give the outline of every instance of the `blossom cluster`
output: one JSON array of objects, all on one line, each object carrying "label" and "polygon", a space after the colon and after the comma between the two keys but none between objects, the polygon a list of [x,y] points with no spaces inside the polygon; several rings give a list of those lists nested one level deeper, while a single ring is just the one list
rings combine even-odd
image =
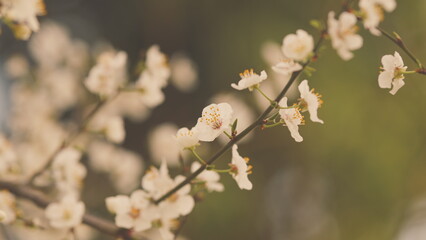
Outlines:
[{"label": "blossom cluster", "polygon": [[[91,53],[87,44],[71,37],[68,31],[56,23],[45,22],[29,43],[29,49],[35,64],[19,55],[12,57],[5,66],[11,78],[15,79],[11,92],[12,109],[8,125],[11,134],[0,134],[0,180],[30,184],[47,192],[55,201],[48,205],[42,215],[30,219],[35,227],[62,230],[69,233],[81,228],[86,208],[81,196],[85,179],[90,171],[107,175],[118,195],[105,198],[106,207],[115,217],[114,222],[117,227],[146,236],[166,240],[173,240],[182,218],[193,211],[196,201],[201,200],[205,192],[222,192],[226,188],[220,181],[222,173],[230,175],[240,190],[253,190],[253,184],[249,178],[253,168],[249,163],[250,159],[239,154],[240,139],[257,127],[264,129],[281,126],[287,127],[292,138],[297,142],[304,141],[298,127],[305,124],[304,113],[309,113],[310,122],[325,123],[318,116],[318,110],[323,104],[322,96],[310,87],[307,79],[302,80],[294,90],[289,86],[303,73],[309,78],[314,70],[308,65],[318,57],[319,48],[314,41],[314,37],[302,28],[284,37],[281,45],[275,44],[265,46],[263,54],[270,68],[259,72],[248,69],[239,74],[238,82],[229,84],[233,90],[255,92],[260,105],[266,102],[265,119],[256,120],[252,109],[238,96],[239,92],[218,95],[201,111],[201,115],[192,126],[179,128],[172,123],[164,123],[152,129],[149,135],[150,162],[159,163],[160,167],[149,166],[143,175],[145,158],[123,147],[123,143],[126,139],[126,120],[141,122],[149,116],[151,111],[165,101],[164,89],[171,83],[179,90],[186,92],[193,90],[197,83],[197,70],[195,64],[187,57],[181,54],[176,55],[169,61],[158,45],[149,46],[144,57],[135,68],[137,75],[134,80],[127,70],[131,67],[126,53],[104,45],[101,51]],[[332,46],[343,60],[348,61],[354,57],[354,51],[362,47],[363,39],[358,33],[359,22],[374,35],[381,35],[380,25],[384,11],[391,12],[397,7],[395,0],[360,0],[359,10],[349,9],[339,14],[329,12],[326,26],[318,26],[322,38],[329,38]],[[0,16],[20,38],[28,38],[31,31],[37,31],[39,27],[36,16],[44,13],[42,1],[0,0]],[[405,84],[403,76],[416,71],[408,71],[399,53],[382,57],[382,70],[377,79],[381,88],[393,88],[389,93],[394,94]],[[9,191],[0,190],[0,222],[7,225],[23,219],[21,212],[25,205]],[[201,148],[216,140],[225,145],[224,150],[232,149],[227,169],[218,169],[213,163],[216,159],[204,159],[199,153]],[[172,177],[168,167],[182,167],[182,174]],[[282,95],[272,91],[274,83],[284,88]],[[279,97],[271,98],[272,93]],[[289,89],[292,96],[286,94]]]}]

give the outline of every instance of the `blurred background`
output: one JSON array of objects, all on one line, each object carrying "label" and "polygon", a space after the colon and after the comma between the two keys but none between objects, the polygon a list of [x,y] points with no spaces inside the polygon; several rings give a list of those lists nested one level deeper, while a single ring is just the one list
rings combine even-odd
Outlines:
[{"label": "blurred background", "polygon": [[[240,154],[250,157],[254,170],[250,178],[254,184],[253,191],[240,191],[231,176],[222,175],[225,192],[209,194],[190,214],[181,234],[189,239],[215,240],[219,239],[324,240],[422,240],[426,238],[426,76],[407,75],[406,84],[395,96],[378,87],[377,80],[381,56],[400,50],[384,37],[375,37],[361,29],[360,33],[364,38],[364,48],[355,52],[355,58],[348,62],[341,61],[328,42],[318,61],[313,65],[317,70],[309,80],[310,85],[323,95],[324,105],[319,111],[319,117],[325,121],[324,125],[308,122],[300,131],[305,141],[296,144],[285,127],[261,131],[257,129],[251,139],[240,145]],[[124,0],[45,0],[48,13],[40,22],[55,21],[68,28],[73,38],[81,39],[93,47],[101,40],[129,54],[130,65],[134,66],[151,44],[159,44],[165,54],[184,53],[197,64],[199,83],[193,92],[183,92],[171,86],[165,89],[166,101],[152,112],[150,118],[140,123],[126,121],[127,137],[124,146],[128,149],[141,153],[148,166],[153,158],[149,149],[150,133],[159,124],[172,123],[180,127],[189,127],[194,125],[202,110],[218,93],[234,92],[229,85],[239,79],[238,74],[248,67],[272,73],[267,60],[267,42],[281,43],[284,36],[302,27],[317,38],[319,33],[308,24],[311,19],[325,20],[330,10],[339,11],[343,0],[235,0],[231,1],[187,0]],[[426,29],[422,26],[426,21],[426,2],[422,0],[398,1],[398,7],[393,13],[385,15],[384,29],[399,33],[409,47],[422,61],[426,62]],[[105,211],[104,198],[115,194],[103,175],[92,174],[87,180],[83,196],[93,213],[112,219]],[[1,62],[16,53],[28,54],[27,42],[15,40],[9,30],[5,29],[0,40]],[[4,119],[7,114],[7,90],[11,82],[2,72],[1,87],[0,118]],[[258,115],[262,110],[249,92],[239,92],[235,96],[246,103]],[[230,159],[230,152],[217,161],[219,166],[226,166]],[[204,154],[205,158],[222,144],[211,144]],[[417,67],[400,51],[410,70]]]}]

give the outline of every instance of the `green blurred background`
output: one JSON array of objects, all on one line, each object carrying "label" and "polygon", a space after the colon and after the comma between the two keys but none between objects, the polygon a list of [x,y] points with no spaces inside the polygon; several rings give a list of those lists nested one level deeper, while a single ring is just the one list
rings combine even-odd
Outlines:
[{"label": "green blurred background", "polygon": [[[348,62],[342,61],[328,43],[314,67],[318,70],[309,80],[311,86],[323,95],[324,104],[318,113],[325,125],[308,122],[300,129],[305,141],[296,144],[289,135],[287,129],[257,130],[254,139],[240,146],[240,154],[251,157],[254,170],[250,177],[254,184],[253,191],[240,191],[230,177],[223,176],[226,192],[209,194],[204,201],[197,205],[183,229],[183,235],[190,239],[215,240],[219,239],[324,240],[380,240],[397,239],[411,217],[408,210],[416,202],[426,196],[426,76],[407,76],[406,85],[394,96],[378,87],[377,80],[381,56],[400,50],[384,37],[376,37],[361,29],[364,40],[363,48],[355,52],[355,58]],[[232,90],[229,84],[238,80],[238,73],[247,68],[270,70],[260,55],[260,48],[265,41],[281,42],[284,36],[300,28],[306,29],[317,38],[317,31],[308,25],[311,19],[326,19],[329,10],[340,10],[342,0],[160,0],[46,0],[48,15],[41,20],[53,19],[68,27],[74,36],[92,43],[102,39],[128,53],[133,64],[140,58],[141,50],[158,43],[166,54],[184,50],[199,66],[200,84],[196,91],[189,94],[180,93],[172,87],[166,89],[166,102],[155,110],[149,120],[139,124],[128,122],[126,126],[128,136],[125,147],[142,153],[145,158],[150,159],[146,144],[148,131],[161,122],[173,122],[180,126],[192,126],[203,108],[215,93]],[[385,15],[385,21],[382,25],[386,30],[398,32],[420,59],[426,61],[426,15],[426,2],[422,0],[399,1],[395,12]],[[3,58],[25,48],[26,43],[14,40],[12,36],[5,34],[0,41]],[[103,200],[92,200],[90,208],[104,209]],[[400,52],[410,70],[416,67],[404,53]],[[229,152],[217,161],[225,167],[230,157]],[[85,190],[89,193],[98,187],[88,185]],[[425,235],[407,240],[426,239]],[[93,184],[105,184],[100,180]],[[248,91],[245,96],[250,99]]]}]

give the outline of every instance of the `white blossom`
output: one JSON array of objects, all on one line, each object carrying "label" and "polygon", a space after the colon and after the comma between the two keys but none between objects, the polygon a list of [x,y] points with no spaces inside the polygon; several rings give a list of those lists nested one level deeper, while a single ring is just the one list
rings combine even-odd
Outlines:
[{"label": "white blossom", "polygon": [[309,87],[308,82],[307,80],[303,80],[299,85],[298,89],[299,89],[301,96],[301,103],[302,111],[306,109],[309,111],[311,121],[315,122],[324,123],[321,119],[318,118],[317,113],[318,108],[320,107],[322,103],[321,97],[318,93],[314,93],[314,89],[310,90]]},{"label": "white blossom", "polygon": [[[215,191],[220,192],[224,191],[224,186],[223,184],[219,182],[220,178],[220,174],[216,172],[207,170],[205,170],[197,176],[198,180],[202,181],[208,191],[211,192]],[[191,172],[195,172],[197,170],[202,166],[199,162],[193,162],[191,166]]]},{"label": "white blossom", "polygon": [[[211,102],[225,102],[229,104],[232,108],[234,112],[231,122],[232,124],[237,118],[238,120],[236,130],[237,134],[241,132],[252,123],[256,119],[256,115],[252,107],[247,104],[240,96],[233,92],[227,93],[221,93],[216,95],[212,98]],[[251,132],[244,137],[244,138],[239,141],[241,143],[251,140],[254,134],[255,133]],[[217,138],[221,143],[226,144],[229,140],[228,136],[222,135]],[[254,96],[261,96],[259,93]],[[262,91],[264,91],[263,86],[262,87]],[[265,83],[270,83],[269,81]]]},{"label": "white blossom", "polygon": [[126,68],[127,54],[121,51],[116,53],[112,52],[105,52],[100,55],[97,63],[91,70],[89,74],[84,83],[88,90],[93,93],[98,94],[102,96],[107,97],[114,95],[119,89],[126,81]]},{"label": "white blossom", "polygon": [[254,73],[253,69],[249,69],[251,70],[246,70],[242,73],[240,73],[240,75],[241,79],[239,80],[238,84],[232,83],[231,85],[234,89],[239,90],[249,89],[249,91],[252,91],[255,87],[259,86],[260,83],[266,79],[267,79],[267,75],[265,71],[261,71],[260,75]]},{"label": "white blossom", "polygon": [[344,60],[349,60],[354,57],[351,51],[356,50],[362,47],[363,41],[362,37],[356,33],[358,29],[357,25],[356,27],[357,19],[353,13],[345,12],[342,13],[336,21],[335,16],[335,12],[330,12],[328,16],[328,32],[330,36],[332,43],[333,48],[336,49],[340,57]]},{"label": "white blossom", "polygon": [[68,195],[59,200],[61,201],[49,204],[45,211],[45,214],[49,221],[51,226],[55,228],[70,228],[75,227],[81,224],[82,220],[85,210],[85,206],[83,202],[77,200],[74,195]]},{"label": "white blossom", "polygon": [[197,86],[198,80],[198,71],[195,63],[191,59],[184,55],[180,54],[177,54],[172,56],[170,63],[171,71],[171,80],[173,85],[178,89],[183,92],[189,92],[193,90]]},{"label": "white blossom", "polygon": [[312,36],[307,33],[306,31],[300,29],[296,31],[296,34],[290,34],[285,37],[284,36],[282,48],[283,53],[286,58],[294,59],[296,61],[302,61],[306,60],[306,59],[313,50],[314,46],[314,42]]},{"label": "white blossom", "polygon": [[81,152],[73,148],[67,148],[63,150],[56,156],[52,165],[52,175],[55,183],[59,190],[63,192],[67,192],[71,191],[74,192],[80,189],[82,182],[85,177],[87,173],[86,169],[83,164],[80,163],[80,161],[82,154]]},{"label": "white blossom", "polygon": [[16,220],[16,200],[14,195],[13,195],[9,192],[5,190],[0,190],[0,212],[2,212],[1,217],[0,223],[7,224],[9,224]]},{"label": "white blossom", "polygon": [[[184,176],[179,175],[172,179],[169,175],[166,161],[163,161],[159,169],[152,166],[144,176],[142,180],[142,186],[153,199],[157,199],[166,193],[180,183],[185,180]],[[177,217],[189,214],[192,210],[195,204],[194,199],[189,195],[191,188],[191,186],[187,184],[165,200],[158,205],[160,209],[162,217],[171,218],[177,218]]]},{"label": "white blossom", "polygon": [[176,125],[171,123],[163,123],[158,125],[148,133],[148,145],[151,155],[151,159],[157,163],[161,163],[163,160],[167,161],[168,165],[173,166],[179,166],[179,156],[181,148],[178,141],[176,141],[176,133],[178,129]]},{"label": "white blossom", "polygon": [[[194,208],[195,202],[192,196],[190,195],[191,185],[187,184],[181,188],[171,196],[165,200],[160,203],[159,206],[162,210],[162,216],[169,218],[176,218],[180,216],[188,215]],[[169,186],[168,190],[170,190],[186,179],[183,175],[177,175],[173,181],[173,185]],[[166,192],[162,193],[165,194]]]},{"label": "white blossom", "polygon": [[231,106],[227,103],[221,103],[219,104],[211,104],[204,108],[201,116],[198,120],[196,127],[199,132],[198,136],[201,141],[205,141],[210,142],[214,140],[221,134],[225,131],[229,129],[233,116],[233,111]]},{"label": "white blossom", "polygon": [[1,16],[13,22],[12,28],[14,32],[17,37],[25,40],[30,37],[31,31],[35,32],[39,30],[39,23],[36,16],[44,15],[46,14],[45,7],[43,0],[0,0],[1,7],[0,12]]},{"label": "white blossom", "polygon": [[194,128],[190,130],[187,128],[180,128],[177,132],[176,136],[176,140],[181,149],[191,148],[196,146],[199,145],[198,132],[196,128]]},{"label": "white blossom", "polygon": [[383,11],[391,12],[395,10],[396,6],[396,0],[360,0],[359,5],[363,15],[363,19],[364,27],[369,30],[372,34],[378,36],[382,34],[377,28],[379,24],[383,19],[384,15]]},{"label": "white blossom", "polygon": [[147,51],[146,64],[147,70],[153,79],[154,78],[157,82],[158,86],[163,87],[167,85],[168,78],[170,77],[170,69],[167,62],[167,58],[165,54],[161,52],[159,46],[157,45],[152,45]]},{"label": "white blossom", "polygon": [[253,186],[252,185],[252,184],[248,178],[248,174],[251,173],[251,166],[247,164],[249,160],[248,158],[244,158],[239,155],[238,151],[238,147],[237,145],[233,145],[232,150],[231,172],[232,177],[234,178],[238,185],[240,189],[242,189],[251,190]]},{"label": "white blossom", "polygon": [[142,190],[137,190],[132,193],[130,197],[120,195],[113,197],[109,197],[106,199],[106,203],[108,210],[116,215],[115,220],[115,224],[119,227],[129,229],[133,229],[138,232],[146,230],[152,227],[151,223],[154,217],[155,217],[155,213],[152,206],[150,206],[149,196]]},{"label": "white blossom", "polygon": [[[296,142],[302,142],[303,140],[302,136],[299,133],[298,129],[299,129],[298,125],[300,125],[304,123],[303,117],[300,112],[299,109],[295,108],[290,108],[288,109],[281,109],[280,108],[279,113],[281,117],[284,121],[290,132],[292,137],[294,138]],[[288,107],[287,103],[287,99],[285,96],[279,103],[280,107]]]},{"label": "white blossom", "polygon": [[124,141],[126,133],[125,131],[124,120],[119,116],[109,116],[108,113],[104,114],[102,114],[98,113],[96,117],[91,121],[88,128],[92,131],[100,134],[104,135],[106,139],[114,143],[121,143]]},{"label": "white blossom", "polygon": [[275,65],[273,66],[272,67],[273,70],[278,73],[287,76],[289,76],[294,72],[298,71],[302,69],[302,66],[298,63],[296,62],[292,59],[283,59]]},{"label": "white blossom", "polygon": [[393,89],[389,92],[393,95],[403,86],[405,85],[404,78],[404,73],[408,67],[404,66],[403,60],[398,52],[395,52],[394,55],[387,55],[383,56],[381,60],[383,67],[378,79],[378,81],[380,88],[391,88]]},{"label": "white blossom", "polygon": [[150,108],[153,108],[163,103],[165,98],[164,94],[162,91],[162,86],[154,76],[147,71],[143,71],[137,81],[135,87],[141,90],[140,96],[142,104],[143,104]]}]

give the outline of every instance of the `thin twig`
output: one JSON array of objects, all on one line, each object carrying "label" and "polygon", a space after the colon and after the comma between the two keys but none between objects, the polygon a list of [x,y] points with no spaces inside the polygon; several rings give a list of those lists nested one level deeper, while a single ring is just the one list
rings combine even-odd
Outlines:
[{"label": "thin twig", "polygon": [[423,65],[419,59],[410,51],[403,41],[399,35],[393,36],[382,28],[378,27],[377,29],[387,38],[393,42],[403,50],[417,65],[420,70],[422,70],[421,72],[417,71],[418,72],[422,74],[424,74],[424,69]]},{"label": "thin twig", "polygon": [[[240,133],[230,140],[226,145],[213,155],[210,159],[206,161],[206,165],[202,165],[193,173],[189,176],[182,182],[176,186],[168,192],[153,202],[157,204],[165,200],[194,179],[206,169],[206,166],[211,165],[215,161],[227,151],[235,144],[258,126],[262,125],[265,119],[275,108],[274,106],[270,105],[254,122]],[[292,84],[300,75],[303,71],[312,61],[312,59],[317,59],[319,49],[326,35],[326,31],[325,30],[321,32],[320,37],[315,46],[314,51],[313,49],[314,56],[302,65],[302,69],[299,71],[293,73],[290,79],[278,96],[275,98],[274,102],[278,102],[282,99],[289,89]]]}]

